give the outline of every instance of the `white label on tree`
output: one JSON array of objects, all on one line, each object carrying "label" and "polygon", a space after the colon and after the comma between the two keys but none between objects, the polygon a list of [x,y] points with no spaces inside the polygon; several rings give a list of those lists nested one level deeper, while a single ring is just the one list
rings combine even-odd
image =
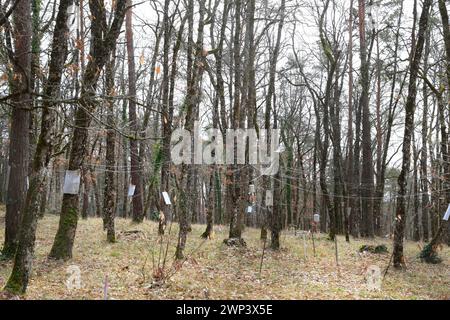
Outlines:
[{"label": "white label on tree", "polygon": [[63,190],[64,195],[65,194],[78,194],[80,186],[80,175],[79,170],[66,170],[65,175]]},{"label": "white label on tree", "polygon": [[29,187],[29,177],[26,177],[26,188],[28,191]]},{"label": "white label on tree", "polygon": [[130,197],[134,196],[136,185],[130,184],[128,190],[128,197]]},{"label": "white label on tree", "polygon": [[248,206],[247,211],[247,213],[252,213],[253,210],[252,206]]},{"label": "white label on tree", "polygon": [[249,192],[250,194],[254,194],[255,192],[255,185],[251,184],[249,187]]},{"label": "white label on tree", "polygon": [[162,191],[163,198],[166,205],[170,205],[172,204],[170,198],[169,194],[168,193],[164,191],[163,193]]},{"label": "white label on tree", "polygon": [[448,221],[450,217],[450,203],[449,206],[443,218],[443,220]]},{"label": "white label on tree", "polygon": [[318,223],[319,221],[320,223],[320,215],[316,213],[316,214],[313,215],[313,218],[314,222]]},{"label": "white label on tree", "polygon": [[276,151],[274,152],[279,153],[283,153],[285,151],[285,147],[284,144],[280,144]]},{"label": "white label on tree", "polygon": [[268,206],[273,206],[273,198],[272,191],[270,190],[266,190],[266,198],[265,205]]}]

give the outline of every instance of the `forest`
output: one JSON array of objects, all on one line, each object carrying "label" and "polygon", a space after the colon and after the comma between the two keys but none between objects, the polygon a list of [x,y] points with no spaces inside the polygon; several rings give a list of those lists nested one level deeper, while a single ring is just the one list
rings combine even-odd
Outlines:
[{"label": "forest", "polygon": [[449,0],[1,0],[0,13],[0,299],[270,299],[450,299],[450,37]]}]

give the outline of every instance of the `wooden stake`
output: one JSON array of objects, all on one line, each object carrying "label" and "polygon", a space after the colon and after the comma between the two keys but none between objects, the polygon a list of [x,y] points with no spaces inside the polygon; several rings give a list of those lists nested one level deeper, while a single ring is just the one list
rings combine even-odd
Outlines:
[{"label": "wooden stake", "polygon": [[304,258],[306,262],[307,259],[307,250],[306,241],[306,237],[305,233],[303,233],[303,237],[304,251]]},{"label": "wooden stake", "polygon": [[103,291],[104,295],[104,300],[108,300],[108,275],[106,275],[105,278]]},{"label": "wooden stake", "polygon": [[337,236],[336,234],[334,238],[335,242],[335,252],[336,264],[339,268],[338,253],[338,245],[337,240]]},{"label": "wooden stake", "polygon": [[313,247],[313,252],[315,258],[316,256],[315,244],[314,235],[314,230],[311,234]]},{"label": "wooden stake", "polygon": [[261,276],[262,268],[264,257],[266,245],[267,237],[267,235],[265,239],[264,238],[263,248],[260,264],[259,273],[260,278]]}]

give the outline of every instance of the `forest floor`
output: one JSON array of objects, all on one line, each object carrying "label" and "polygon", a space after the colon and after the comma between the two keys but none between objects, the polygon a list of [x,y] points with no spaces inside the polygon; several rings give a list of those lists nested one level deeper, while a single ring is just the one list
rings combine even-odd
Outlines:
[{"label": "forest floor", "polygon": [[[346,243],[344,237],[338,236],[339,267],[336,266],[334,242],[328,241],[325,234],[315,235],[315,257],[311,237],[306,240],[306,258],[303,238],[289,231],[283,233],[281,239],[282,249],[278,252],[266,250],[262,273],[259,272],[263,244],[259,239],[259,230],[247,228],[243,235],[247,243],[247,248],[229,248],[223,242],[227,235],[227,227],[215,226],[214,238],[205,241],[199,237],[205,228],[201,225],[195,225],[188,237],[186,252],[188,257],[182,265],[171,268],[177,236],[177,224],[172,227],[166,264],[168,269],[176,272],[162,284],[153,282],[153,258],[157,262],[161,246],[158,242],[156,223],[148,222],[138,225],[123,219],[116,219],[117,243],[108,244],[102,228],[102,220],[97,217],[79,221],[72,260],[64,262],[47,259],[58,224],[58,216],[48,215],[38,225],[35,260],[29,287],[24,299],[104,299],[104,283],[107,276],[108,299],[450,299],[450,249],[446,247],[439,253],[444,261],[438,265],[422,264],[417,257],[421,243],[406,242],[406,255],[407,271],[396,271],[391,267],[381,285],[381,290],[369,290],[366,278],[367,268],[378,265],[382,274],[389,261],[392,250],[392,240],[378,238],[372,241],[357,239]],[[357,249],[364,244],[386,244],[390,253],[382,254],[360,254]],[[4,286],[12,267],[12,262],[0,261],[0,287]],[[81,272],[81,287],[68,288],[67,283],[77,283],[69,281],[78,267]],[[0,244],[4,239],[4,210],[0,207]],[[162,249],[166,248],[167,238],[164,238]],[[142,231],[137,233],[125,233],[132,230]]]}]

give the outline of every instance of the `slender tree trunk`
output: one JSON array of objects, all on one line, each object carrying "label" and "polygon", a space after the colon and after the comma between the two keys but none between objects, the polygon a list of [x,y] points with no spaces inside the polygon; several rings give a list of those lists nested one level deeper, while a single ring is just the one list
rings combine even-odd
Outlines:
[{"label": "slender tree trunk", "polygon": [[422,12],[419,23],[419,29],[414,53],[413,53],[411,62],[408,95],[405,107],[405,126],[402,151],[402,168],[398,180],[398,192],[396,210],[396,219],[394,235],[394,244],[393,259],[394,267],[401,268],[406,266],[403,253],[403,242],[406,219],[406,203],[407,181],[407,177],[410,168],[411,154],[411,140],[414,128],[414,116],[417,91],[417,86],[416,82],[418,74],[425,39],[425,35],[428,24],[429,11],[433,0],[425,0],[423,5]]},{"label": "slender tree trunk", "polygon": [[[282,227],[281,186],[281,174],[280,172],[281,168],[278,168],[278,170],[275,174],[273,184],[273,210],[272,210],[270,227],[271,235],[271,250],[280,250],[280,238]],[[271,61],[269,87],[272,88],[272,95],[268,95],[268,99],[273,98],[273,103],[272,112],[274,120],[273,128],[277,130],[278,126],[276,108],[277,110],[275,88],[276,74],[276,70],[280,49],[282,35],[285,17],[285,0],[282,0],[280,6],[279,12],[280,18],[278,26],[276,41]],[[273,148],[272,144],[270,148]],[[275,159],[271,159],[272,162]]]},{"label": "slender tree trunk", "polygon": [[82,170],[82,175],[83,195],[82,208],[81,215],[82,219],[87,219],[89,215],[89,203],[90,195],[89,197],[90,191],[90,179],[91,181],[89,169],[85,165]]},{"label": "slender tree trunk", "polygon": [[353,10],[354,0],[350,0],[349,27],[348,63],[348,67],[349,77],[348,81],[349,85],[348,90],[348,109],[347,154],[347,168],[346,172],[347,176],[346,180],[348,193],[347,206],[350,210],[350,212],[344,211],[345,217],[345,224],[349,233],[354,235],[355,231],[352,221],[354,213],[354,199],[356,196],[354,189],[355,180],[353,174],[353,147],[354,143],[353,130]]},{"label": "slender tree trunk", "polygon": [[[420,163],[420,178],[422,197],[421,201],[422,225],[422,238],[424,242],[429,242],[429,214],[430,202],[429,198],[428,163],[428,119],[429,115],[428,106],[428,87],[424,81],[422,93],[423,97],[423,109],[422,124],[421,139],[422,143]],[[430,51],[430,32],[428,27],[425,45],[424,60],[424,73],[427,74],[428,64],[428,59]]]},{"label": "slender tree trunk", "polygon": [[366,32],[365,16],[366,12],[365,7],[365,0],[359,0],[359,23],[360,45],[361,75],[361,79],[360,79],[362,90],[360,98],[360,106],[362,109],[362,161],[365,164],[362,166],[361,179],[361,210],[363,219],[362,222],[363,226],[362,230],[365,237],[374,237],[373,212],[372,207],[373,185],[373,169],[371,129],[369,102],[369,61],[367,57]]},{"label": "slender tree trunk", "polygon": [[[151,112],[155,102],[157,90],[155,90],[156,84],[155,78],[160,71],[156,72],[156,65],[159,54],[159,50],[163,31],[158,24],[158,27],[155,32],[156,32],[156,41],[154,50],[151,61],[150,72],[150,77],[148,93],[147,100],[146,102],[148,106],[145,111],[141,129],[142,133],[144,137],[146,132],[149,125]],[[153,173],[149,180],[150,180],[147,189],[147,194],[146,198],[144,202],[144,215],[148,214],[151,207],[154,200],[154,196],[156,192],[157,182],[156,175],[159,171],[161,163],[154,161],[153,164]],[[143,140],[140,144],[139,154],[140,152],[140,159],[144,158],[145,149],[144,146],[145,142]],[[156,151],[154,155],[153,154],[153,159],[158,159],[160,155],[160,146],[156,144]]]},{"label": "slender tree trunk", "polygon": [[128,105],[129,111],[129,122],[130,130],[134,138],[130,138],[130,156],[131,160],[130,167],[131,182],[135,187],[135,191],[132,200],[132,216],[134,222],[142,222],[144,218],[143,210],[142,169],[139,159],[138,142],[137,138],[141,135],[138,134],[138,126],[136,112],[136,72],[134,54],[134,47],[132,19],[133,14],[131,6],[132,6],[132,0],[127,0],[127,6],[131,8],[127,9],[125,21],[126,35],[126,43],[128,63],[128,95],[129,101]]},{"label": "slender tree trunk", "polygon": [[[185,125],[185,129],[191,133],[192,140],[197,133],[194,123],[198,118],[198,107],[200,99],[201,82],[205,67],[205,58],[207,54],[204,50],[203,46],[204,28],[204,18],[206,11],[205,0],[202,0],[199,5],[199,18],[197,36],[197,40],[195,46],[195,57],[192,66],[192,71],[188,70],[190,73],[190,81],[185,101],[186,110]],[[197,209],[196,207],[197,193],[195,180],[197,175],[195,165],[189,164],[182,164],[182,186],[180,203],[179,226],[180,224],[178,242],[175,255],[177,259],[184,259],[184,250],[187,238],[187,234],[191,231],[191,220],[190,212]],[[193,192],[188,192],[194,188]]]},{"label": "slender tree trunk", "polygon": [[[360,137],[361,129],[361,106],[358,102],[355,109],[355,139],[353,149],[353,179],[354,181],[353,190],[355,197],[353,200],[353,206],[350,218],[351,232],[352,236],[356,238],[361,235],[361,203],[359,195],[360,195],[360,185],[361,181],[360,176],[361,169],[360,152],[361,141]],[[359,101],[359,99],[355,99],[355,101]]]},{"label": "slender tree trunk", "polygon": [[[330,1],[328,0],[325,5],[320,17],[319,24],[319,29],[321,48],[328,61],[327,79],[326,81],[324,99],[314,98],[316,101],[321,100],[320,106],[322,107],[323,119],[322,124],[324,136],[323,142],[316,137],[317,144],[320,151],[319,172],[319,181],[322,194],[322,198],[324,206],[323,211],[328,213],[329,219],[329,239],[334,240],[337,230],[337,224],[335,212],[329,195],[327,181],[327,173],[329,141],[332,138],[330,122],[330,108],[334,107],[332,101],[332,91],[338,56],[335,56],[328,38],[324,29],[326,16]],[[319,104],[315,101],[314,105],[317,121],[320,119],[320,113],[318,109]],[[317,95],[315,92],[310,89],[311,93]],[[322,223],[327,222],[323,218]]]},{"label": "slender tree trunk", "polygon": [[207,193],[206,214],[206,229],[204,232],[201,236],[202,238],[209,239],[211,236],[213,232],[214,218],[214,189],[215,171],[212,171],[209,178],[209,185]]},{"label": "slender tree trunk", "polygon": [[[123,168],[124,173],[123,174],[123,186],[122,194],[123,198],[122,209],[122,217],[126,219],[129,215],[129,211],[130,203],[128,193],[130,183],[129,178],[128,153],[128,139],[125,137],[121,137],[122,146],[123,146],[121,151],[122,156]],[[124,99],[122,105],[121,119],[123,123],[127,123],[127,101],[128,100]],[[121,91],[123,95],[126,95],[125,83],[123,78],[124,72],[124,62],[122,62],[122,69],[121,76],[122,78]]]},{"label": "slender tree trunk", "polygon": [[[233,142],[234,156],[235,154],[234,164],[227,168],[227,178],[229,187],[227,191],[227,209],[230,220],[229,239],[235,238],[241,239],[243,226],[243,206],[241,178],[240,166],[236,164],[237,145]],[[232,129],[238,129],[241,121],[241,101],[240,97],[241,87],[241,43],[240,39],[241,35],[241,14],[242,0],[236,0],[234,4],[235,6],[235,20],[233,42],[233,51],[232,49],[234,68],[234,89],[232,118]]]},{"label": "slender tree trunk", "polygon": [[[169,180],[170,174],[169,170],[170,156],[170,145],[171,125],[169,115],[169,55],[170,45],[171,27],[168,13],[170,1],[166,0],[164,2],[163,33],[163,67],[162,90],[162,100],[161,98],[162,105],[161,110],[162,130],[161,177],[160,192],[169,191]],[[158,231],[160,235],[164,234],[164,230],[169,213],[164,204],[163,199],[159,196],[159,207],[164,209],[160,212],[164,215],[164,219],[160,216]]]},{"label": "slender tree trunk", "polygon": [[419,198],[418,175],[418,157],[419,155],[416,147],[414,142],[413,149],[413,186],[412,191],[413,189],[413,239],[414,241],[418,241],[420,240],[419,217]]},{"label": "slender tree trunk", "polygon": [[[375,192],[374,207],[374,215],[381,218],[381,209],[384,196],[385,182],[385,177],[387,165],[387,158],[389,150],[392,129],[395,118],[395,111],[399,101],[399,96],[395,99],[398,74],[398,57],[400,34],[403,12],[403,0],[400,3],[400,12],[398,16],[395,40],[393,63],[393,71],[392,69],[393,78],[391,81],[391,88],[386,129],[384,137],[381,165],[380,171],[377,170],[376,188]],[[404,81],[403,79],[402,86],[403,88]]]},{"label": "slender tree trunk", "polygon": [[106,78],[107,109],[107,123],[108,129],[106,139],[106,168],[105,177],[104,200],[103,209],[104,225],[107,231],[107,242],[115,242],[115,227],[114,223],[116,203],[117,187],[115,179],[116,161],[115,157],[116,157],[115,147],[116,141],[114,107],[114,91],[115,57],[115,49],[113,49],[110,61],[108,63],[105,70]]},{"label": "slender tree trunk", "polygon": [[[379,34],[377,32],[376,39],[376,46],[377,56],[376,67],[377,69],[376,74],[377,80],[376,87],[377,85],[376,94],[376,141],[377,145],[376,150],[376,185],[380,185],[382,163],[383,159],[382,147],[382,126],[381,103],[382,90],[381,87],[381,78],[382,62],[380,56]],[[377,236],[381,236],[381,217],[382,205],[383,201],[377,201],[376,198],[373,202],[373,220],[375,233]],[[379,195],[375,192],[375,198]],[[380,208],[376,208],[376,205],[380,205]]]}]

